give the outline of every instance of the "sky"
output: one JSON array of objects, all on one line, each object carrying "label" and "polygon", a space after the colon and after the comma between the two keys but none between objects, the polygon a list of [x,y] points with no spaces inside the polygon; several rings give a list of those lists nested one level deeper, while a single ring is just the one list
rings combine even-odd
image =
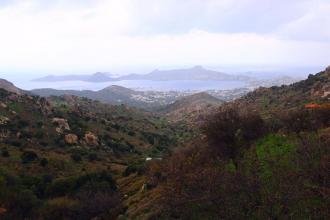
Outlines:
[{"label": "sky", "polygon": [[41,0],[0,0],[0,73],[45,73],[82,73],[100,71],[120,72],[167,67],[175,67],[199,65],[213,66],[330,66],[330,0],[180,0],[79,0],[74,1],[56,0],[49,1]]}]

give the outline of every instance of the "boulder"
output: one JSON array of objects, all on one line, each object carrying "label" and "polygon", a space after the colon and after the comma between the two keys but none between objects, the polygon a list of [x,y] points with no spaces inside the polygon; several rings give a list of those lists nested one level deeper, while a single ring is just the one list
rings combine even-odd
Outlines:
[{"label": "boulder", "polygon": [[5,214],[7,211],[7,209],[2,207],[0,207],[0,214]]},{"label": "boulder", "polygon": [[10,119],[4,116],[1,116],[0,114],[0,125],[4,125],[8,123],[10,120]]},{"label": "boulder", "polygon": [[70,127],[66,119],[60,118],[53,118],[52,121],[52,123],[56,125],[57,126],[56,130],[58,133],[62,133],[65,130],[70,130]]},{"label": "boulder", "polygon": [[85,142],[89,145],[93,146],[97,146],[98,144],[98,140],[97,136],[96,136],[91,132],[87,132],[84,137]]},{"label": "boulder", "polygon": [[0,107],[5,108],[7,108],[7,105],[5,103],[1,102],[0,103]]},{"label": "boulder", "polygon": [[77,144],[78,142],[78,136],[74,134],[69,134],[65,135],[65,141],[66,143],[71,145],[73,144]]}]

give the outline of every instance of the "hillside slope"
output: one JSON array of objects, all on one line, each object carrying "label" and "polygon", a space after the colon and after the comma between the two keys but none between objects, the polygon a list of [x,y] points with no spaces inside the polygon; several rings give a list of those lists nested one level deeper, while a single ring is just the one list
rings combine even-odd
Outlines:
[{"label": "hillside slope", "polygon": [[146,179],[148,187],[143,193],[136,193],[133,198],[139,202],[129,207],[126,213],[129,218],[136,219],[328,219],[330,199],[329,177],[330,163],[330,108],[329,91],[330,67],[315,75],[310,75],[308,79],[289,86],[274,87],[269,89],[260,89],[234,102],[224,104],[212,115],[207,117],[207,121],[203,126],[200,137],[195,139],[185,148],[179,151],[162,161],[150,164]]},{"label": "hillside slope", "polygon": [[198,93],[188,96],[184,97],[165,107],[160,109],[159,112],[166,115],[170,120],[175,121],[184,121],[190,124],[197,124],[203,121],[203,117],[205,117],[212,112],[224,102],[208,94],[209,93],[201,92],[203,93]]},{"label": "hillside slope", "polygon": [[[52,215],[56,219],[90,219],[100,216],[105,219],[112,219],[123,211],[122,200],[123,196],[115,181],[125,176],[143,170],[146,158],[151,157],[161,158],[168,154],[182,142],[190,138],[191,132],[183,125],[169,124],[166,120],[155,115],[127,107],[123,105],[113,106],[88,99],[68,95],[57,97],[46,98],[24,94],[18,94],[0,89],[0,215],[0,219],[49,219]],[[62,209],[69,210],[63,214]]]},{"label": "hillside slope", "polygon": [[312,102],[317,103],[321,103],[328,102],[330,97],[330,66],[327,69],[314,75],[310,74],[306,80],[303,80],[290,85],[280,86],[276,86],[269,88],[260,88],[229,104],[230,105],[236,105],[240,108],[244,108],[249,107],[254,109],[258,111],[266,112],[270,112],[280,110],[287,110],[296,108]]},{"label": "hillside slope", "polygon": [[0,89],[3,89],[9,91],[13,93],[19,94],[23,93],[21,92],[23,91],[18,88],[12,83],[4,79],[0,79]]},{"label": "hillside slope", "polygon": [[100,101],[107,104],[116,105],[120,105],[124,104],[131,107],[134,107],[151,111],[155,109],[173,102],[174,101],[183,94],[176,92],[166,92],[166,93],[154,91],[144,91],[146,92],[132,90],[121,86],[113,85],[98,91],[85,90],[81,91],[75,90],[69,90],[43,89],[37,89],[31,90],[31,94],[38,95],[44,97],[70,95],[87,98]]}]

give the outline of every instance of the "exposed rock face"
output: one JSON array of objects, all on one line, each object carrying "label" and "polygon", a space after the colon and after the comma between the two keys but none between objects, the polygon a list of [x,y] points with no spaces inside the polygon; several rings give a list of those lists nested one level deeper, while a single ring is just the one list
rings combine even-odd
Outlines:
[{"label": "exposed rock face", "polygon": [[71,145],[73,144],[77,144],[78,142],[78,136],[74,134],[69,134],[65,135],[65,141],[66,143]]},{"label": "exposed rock face", "polygon": [[10,120],[10,119],[4,116],[1,116],[0,114],[0,125],[4,125],[8,123]]},{"label": "exposed rock face", "polygon": [[5,103],[1,102],[0,103],[0,107],[5,108],[7,108],[7,105]]},{"label": "exposed rock face", "polygon": [[84,139],[88,145],[95,146],[99,145],[98,144],[98,140],[97,136],[96,136],[91,132],[87,132],[84,137]]},{"label": "exposed rock face", "polygon": [[50,113],[52,109],[52,106],[50,102],[46,99],[42,97],[43,98],[39,98],[37,102],[38,105],[41,113],[46,114]]},{"label": "exposed rock face", "polygon": [[311,90],[311,96],[315,96],[326,97],[330,94],[330,85],[328,84],[323,85],[322,83],[317,83]]},{"label": "exposed rock face", "polygon": [[58,133],[62,133],[65,130],[70,130],[70,127],[66,119],[60,118],[54,118],[52,119],[53,125],[54,123],[57,127],[56,130]]}]

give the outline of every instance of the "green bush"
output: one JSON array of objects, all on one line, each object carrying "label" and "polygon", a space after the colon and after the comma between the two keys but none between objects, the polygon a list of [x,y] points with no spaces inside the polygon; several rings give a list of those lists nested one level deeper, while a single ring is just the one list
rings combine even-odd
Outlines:
[{"label": "green bush", "polygon": [[40,161],[40,166],[45,167],[48,165],[48,159],[46,158],[42,158]]},{"label": "green bush", "polygon": [[71,153],[71,158],[73,161],[78,163],[82,161],[82,159],[81,155],[77,153],[73,153],[72,155]]},{"label": "green bush", "polygon": [[10,157],[10,156],[9,152],[7,148],[2,148],[1,153],[2,156],[5,157]]},{"label": "green bush", "polygon": [[27,150],[29,151],[24,151],[21,156],[21,159],[23,163],[27,163],[32,162],[38,159],[38,155],[33,151],[31,150]]},{"label": "green bush", "polygon": [[98,155],[95,153],[90,153],[88,156],[88,160],[90,161],[94,161],[98,160]]},{"label": "green bush", "polygon": [[122,175],[125,177],[126,177],[133,173],[136,173],[138,169],[136,165],[134,164],[127,166]]}]

